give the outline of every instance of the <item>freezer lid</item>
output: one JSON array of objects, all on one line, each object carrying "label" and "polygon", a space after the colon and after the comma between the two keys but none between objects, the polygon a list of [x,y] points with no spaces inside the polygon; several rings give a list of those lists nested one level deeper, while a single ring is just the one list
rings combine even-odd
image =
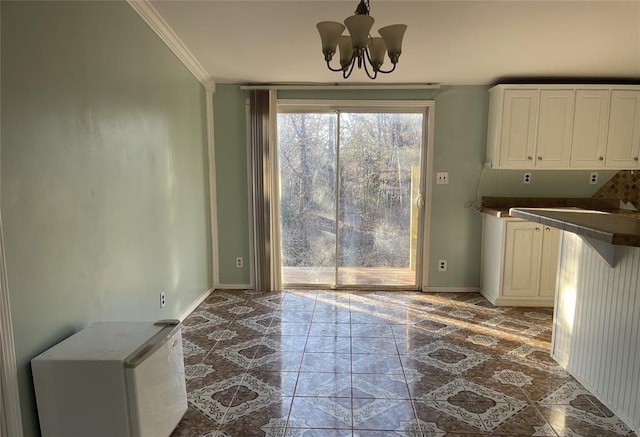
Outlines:
[{"label": "freezer lid", "polygon": [[137,367],[160,348],[180,330],[180,322],[177,320],[164,320],[156,322],[156,326],[162,326],[161,330],[144,344],[140,345],[140,347],[127,357],[124,361],[124,366],[131,369]]},{"label": "freezer lid", "polygon": [[97,322],[82,330],[37,356],[32,360],[86,360],[123,361],[130,356],[165,328],[165,325],[156,325],[152,321],[146,322]]}]

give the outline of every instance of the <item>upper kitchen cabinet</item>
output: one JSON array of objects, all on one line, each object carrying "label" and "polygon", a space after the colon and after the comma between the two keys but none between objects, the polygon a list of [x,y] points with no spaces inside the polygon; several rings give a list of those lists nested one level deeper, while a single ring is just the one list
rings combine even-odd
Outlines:
[{"label": "upper kitchen cabinet", "polygon": [[546,90],[542,89],[540,93],[540,102],[536,143],[536,158],[535,167],[542,169],[568,168],[569,167],[573,126],[574,106],[575,101],[574,90],[570,89]]},{"label": "upper kitchen cabinet", "polygon": [[528,169],[533,168],[548,169],[565,168],[569,166],[573,125],[573,119],[575,100],[575,93],[572,87],[565,89],[542,89],[536,86],[495,86],[490,91],[489,127],[488,131],[487,158],[494,168],[517,169]]},{"label": "upper kitchen cabinet", "polygon": [[[489,136],[494,138],[489,144],[495,145],[499,152],[495,155],[495,160],[501,168],[530,168],[533,164],[533,157],[535,153],[536,126],[539,107],[539,90],[523,89],[507,89],[501,94],[501,98],[497,98],[491,102],[495,104],[492,112],[496,113],[495,127],[490,124]],[[510,146],[499,148],[503,144]]]},{"label": "upper kitchen cabinet", "polygon": [[574,129],[572,141],[570,168],[593,169],[603,168],[605,164],[604,158],[607,139],[610,93],[609,89],[576,89],[575,104]]},{"label": "upper kitchen cabinet", "polygon": [[605,164],[607,168],[618,169],[635,169],[639,167],[638,162],[640,150],[640,90],[613,90],[611,93],[611,108],[609,122],[609,131],[608,135]]},{"label": "upper kitchen cabinet", "polygon": [[604,85],[499,85],[490,89],[489,122],[487,144],[487,161],[492,168],[505,169],[637,169],[640,148],[640,86]]}]

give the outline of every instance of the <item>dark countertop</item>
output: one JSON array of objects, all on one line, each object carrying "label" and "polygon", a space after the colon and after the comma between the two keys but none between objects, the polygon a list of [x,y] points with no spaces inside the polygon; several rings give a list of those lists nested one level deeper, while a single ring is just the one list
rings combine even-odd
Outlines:
[{"label": "dark countertop", "polygon": [[518,208],[511,208],[509,212],[510,216],[536,222],[615,245],[631,246],[640,247],[640,213],[627,211],[622,213],[618,210],[614,212],[609,212],[586,209],[565,207],[551,208]]},{"label": "dark countertop", "polygon": [[496,217],[510,217],[509,210],[512,208],[546,208],[569,207],[576,207],[588,210],[595,210],[609,212],[619,212],[619,200],[615,199],[605,198],[563,197],[559,198],[539,197],[500,197],[494,196],[488,197],[486,196],[482,198],[482,207],[481,212]]}]

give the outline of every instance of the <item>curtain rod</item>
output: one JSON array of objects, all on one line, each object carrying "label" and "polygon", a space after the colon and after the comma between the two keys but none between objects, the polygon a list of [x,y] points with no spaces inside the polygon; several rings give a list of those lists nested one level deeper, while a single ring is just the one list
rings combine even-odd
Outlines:
[{"label": "curtain rod", "polygon": [[272,84],[244,85],[240,86],[240,90],[334,90],[338,89],[353,90],[401,90],[432,89],[438,89],[442,86],[437,83],[389,84],[382,84],[378,85],[370,84],[322,84]]}]

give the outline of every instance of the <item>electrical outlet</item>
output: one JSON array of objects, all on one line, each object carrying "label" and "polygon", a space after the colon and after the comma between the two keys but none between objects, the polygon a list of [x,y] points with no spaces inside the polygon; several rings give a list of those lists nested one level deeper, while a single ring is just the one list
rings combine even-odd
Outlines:
[{"label": "electrical outlet", "polygon": [[448,172],[437,172],[437,179],[436,183],[439,184],[448,184],[449,180],[449,176]]},{"label": "electrical outlet", "polygon": [[447,271],[447,259],[439,259],[438,262],[438,271],[445,272],[443,271]]},{"label": "electrical outlet", "polygon": [[589,183],[592,184],[597,184],[598,182],[598,173],[596,172],[591,172],[589,178]]},{"label": "electrical outlet", "polygon": [[531,182],[531,173],[527,173],[527,172],[523,174],[523,184],[530,184]]},{"label": "electrical outlet", "polygon": [[166,304],[166,300],[165,293],[163,292],[161,293],[160,294],[160,308],[164,308],[165,304]]},{"label": "electrical outlet", "polygon": [[237,257],[235,263],[236,261],[236,268],[242,268],[243,266],[243,258],[241,257]]}]

